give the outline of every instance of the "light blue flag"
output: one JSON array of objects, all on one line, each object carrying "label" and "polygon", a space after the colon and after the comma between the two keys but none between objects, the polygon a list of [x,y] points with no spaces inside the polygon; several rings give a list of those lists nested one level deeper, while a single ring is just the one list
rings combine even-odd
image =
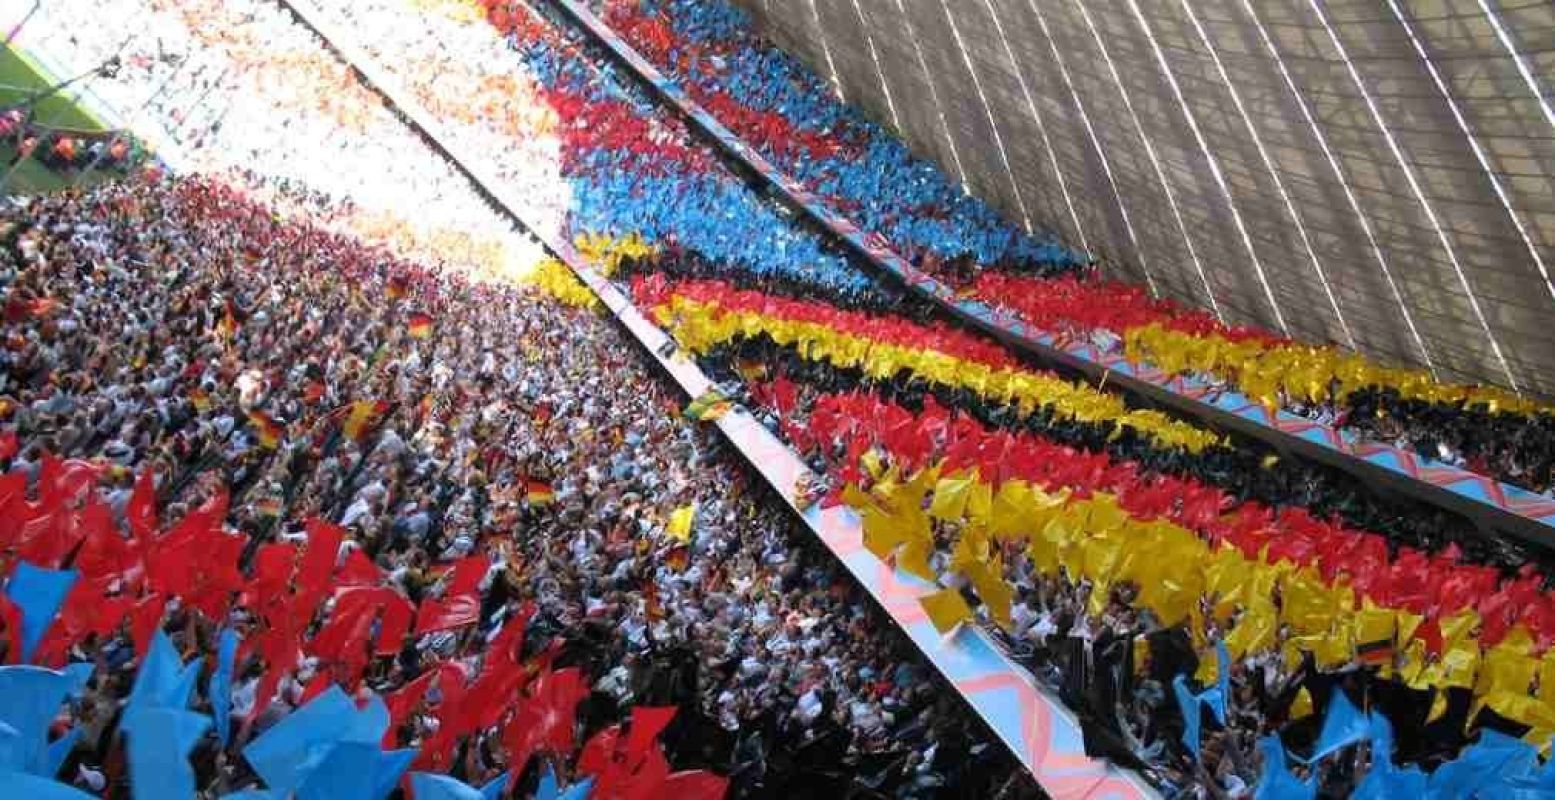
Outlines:
[{"label": "light blue flag", "polygon": [[381,752],[376,766],[374,796],[375,800],[381,800],[391,793],[419,752],[415,747],[397,750]]},{"label": "light blue flag", "polygon": [[553,766],[547,765],[546,771],[541,775],[538,785],[535,800],[557,800],[560,792],[557,778]]},{"label": "light blue flag", "polygon": [[6,594],[21,612],[22,644],[21,661],[28,662],[78,578],[77,570],[53,570],[41,568],[24,561],[18,563],[5,589]]},{"label": "light blue flag", "polygon": [[1479,741],[1466,749],[1455,759],[1439,767],[1429,778],[1429,791],[1436,797],[1498,797],[1506,795],[1511,780],[1537,775],[1538,753],[1532,746],[1518,739],[1488,729],[1481,731]]},{"label": "light blue flag", "polygon": [[381,751],[376,743],[339,742],[330,747],[328,755],[320,762],[319,767],[308,774],[296,791],[296,800],[379,800],[373,796],[376,786],[376,772]]},{"label": "light blue flag", "polygon": [[164,630],[158,629],[154,636],[145,658],[138,669],[124,713],[126,721],[142,710],[160,708],[182,709],[188,705],[178,693],[186,689],[183,683],[185,676],[179,654]]},{"label": "light blue flag", "polygon": [[586,800],[594,783],[594,777],[589,777],[570,786],[557,800]]},{"label": "light blue flag", "polygon": [[0,771],[26,772],[41,775],[47,770],[46,752],[48,727],[58,712],[70,689],[72,678],[65,673],[34,666],[15,665],[0,668],[0,722],[9,727],[15,734],[5,736],[0,744]]},{"label": "light blue flag", "polygon": [[1351,796],[1351,800],[1397,800],[1397,798],[1426,798],[1428,779],[1425,773],[1415,766],[1400,768],[1375,762],[1371,769],[1357,786]]},{"label": "light blue flag", "polygon": [[78,726],[73,728],[60,738],[48,744],[45,753],[45,764],[40,776],[52,778],[58,777],[59,770],[82,736],[83,730]]},{"label": "light blue flag", "polygon": [[1231,660],[1227,646],[1223,639],[1216,642],[1215,651],[1217,666],[1217,684],[1213,692],[1205,692],[1204,700],[1208,703],[1218,722],[1223,726],[1227,724],[1227,705],[1232,697],[1230,682]]},{"label": "light blue flag", "polygon": [[1255,790],[1254,800],[1313,800],[1316,796],[1316,775],[1303,783],[1288,771],[1284,745],[1277,735],[1271,735],[1259,740],[1258,745],[1264,757],[1262,774]]},{"label": "light blue flag", "polygon": [[1197,760],[1200,756],[1201,714],[1198,697],[1188,689],[1185,675],[1177,675],[1172,682],[1173,692],[1184,720],[1183,742]]},{"label": "light blue flag", "polygon": [[421,772],[412,772],[410,776],[412,792],[416,800],[484,800],[480,791],[454,778],[444,775]]},{"label": "light blue flag", "polygon": [[508,785],[511,773],[505,772],[495,779],[489,782],[479,790],[483,800],[500,800]]},{"label": "light blue flag", "polygon": [[232,682],[239,639],[234,629],[226,628],[219,635],[216,666],[209,683],[208,692],[213,711],[213,725],[217,736],[223,747],[229,744]]},{"label": "light blue flag", "polygon": [[143,708],[132,717],[126,717],[121,727],[128,735],[128,759],[132,793],[135,798],[156,798],[160,800],[193,800],[196,795],[195,777],[187,755],[209,728],[210,720],[205,715],[179,708]]},{"label": "light blue flag", "polygon": [[79,698],[83,696],[86,688],[95,670],[95,662],[78,662],[67,665],[63,671],[69,677],[68,695],[72,698]]},{"label": "light blue flag", "polygon": [[272,791],[284,794],[298,788],[307,777],[328,756],[330,747],[341,740],[342,734],[358,723],[358,714],[351,701],[336,684],[284,718],[243,749],[243,756]]},{"label": "light blue flag", "polygon": [[1315,762],[1330,754],[1367,738],[1369,731],[1369,724],[1365,716],[1349,700],[1343,691],[1337,689],[1332,692],[1326,711],[1322,727],[1309,762]]},{"label": "light blue flag", "polygon": [[0,797],[9,798],[26,798],[26,800],[98,800],[91,795],[59,782],[49,779],[18,772],[0,772]]},{"label": "light blue flag", "polygon": [[381,742],[390,725],[390,714],[382,697],[374,695],[365,707],[358,709],[352,703],[353,715],[348,726],[339,736],[342,741],[377,744]]},{"label": "light blue flag", "polygon": [[219,800],[285,800],[285,798],[270,791],[263,790],[251,789],[225,795]]},{"label": "light blue flag", "polygon": [[203,656],[196,658],[184,667],[176,683],[169,694],[166,707],[173,708],[189,708],[192,704],[197,683],[203,667]]}]

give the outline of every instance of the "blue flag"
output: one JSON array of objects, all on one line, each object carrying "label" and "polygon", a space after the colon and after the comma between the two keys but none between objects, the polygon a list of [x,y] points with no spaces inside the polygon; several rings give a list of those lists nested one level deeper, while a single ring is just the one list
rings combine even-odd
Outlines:
[{"label": "blue flag", "polygon": [[180,709],[188,707],[187,698],[182,693],[187,691],[186,678],[178,652],[165,632],[159,629],[154,636],[145,658],[138,669],[125,710],[124,717],[126,721],[141,711],[158,708],[169,709]]},{"label": "blue flag", "polygon": [[78,698],[82,697],[95,669],[95,664],[91,662],[80,662],[67,665],[63,671],[69,679],[68,695],[72,698]]},{"label": "blue flag", "polygon": [[377,787],[376,775],[381,751],[377,743],[338,742],[328,746],[329,751],[317,768],[308,774],[296,791],[296,800],[380,800],[373,795]]},{"label": "blue flag", "polygon": [[45,764],[40,776],[52,778],[58,777],[58,772],[65,761],[82,735],[82,727],[76,726],[61,737],[48,745],[45,752]]},{"label": "blue flag", "polygon": [[218,643],[217,662],[208,687],[208,692],[213,712],[213,725],[217,736],[223,747],[229,743],[232,681],[239,638],[234,630],[227,628],[220,633]]},{"label": "blue flag", "polygon": [[397,750],[380,752],[376,768],[374,796],[375,800],[387,797],[393,790],[417,755],[418,751],[414,747]]},{"label": "blue flag", "polygon": [[329,754],[330,746],[364,727],[363,718],[343,691],[336,684],[284,718],[243,749],[243,756],[272,791],[284,794],[298,788]]},{"label": "blue flag", "polygon": [[1537,775],[1537,751],[1530,745],[1518,739],[1488,729],[1481,731],[1479,741],[1466,749],[1455,759],[1439,767],[1429,778],[1429,791],[1436,797],[1498,797],[1508,795],[1512,780]]},{"label": "blue flag", "polygon": [[480,791],[454,778],[444,775],[420,772],[412,772],[410,776],[412,792],[416,800],[484,800]]},{"label": "blue flag", "polygon": [[1223,726],[1227,724],[1227,705],[1232,697],[1230,682],[1231,660],[1227,646],[1223,639],[1216,642],[1215,651],[1217,666],[1216,686],[1212,693],[1206,692],[1205,700],[1209,705],[1217,720]]},{"label": "blue flag", "polygon": [[194,698],[194,694],[203,665],[203,657],[197,657],[184,667],[168,697],[166,707],[183,709],[190,707]]},{"label": "blue flag", "polygon": [[22,644],[21,661],[28,662],[79,576],[74,569],[61,571],[39,568],[23,560],[18,563],[5,589],[6,594],[21,612]]},{"label": "blue flag", "polygon": [[535,800],[557,800],[560,790],[554,767],[547,765],[546,771],[541,775],[538,785]]},{"label": "blue flag", "polygon": [[1303,783],[1288,771],[1284,745],[1277,735],[1271,735],[1259,740],[1258,745],[1264,757],[1263,771],[1255,791],[1254,800],[1313,800],[1316,796],[1316,775]]},{"label": "blue flag", "polygon": [[512,773],[505,772],[479,789],[482,800],[500,800],[508,785]]},{"label": "blue flag", "polygon": [[0,797],[9,798],[26,798],[26,800],[98,800],[91,795],[53,780],[23,773],[0,771]]},{"label": "blue flag", "polygon": [[0,667],[0,722],[10,729],[0,748],[0,771],[25,772],[43,776],[48,770],[46,751],[48,727],[58,712],[72,685],[72,678],[65,673],[38,667],[18,665]]},{"label": "blue flag", "polygon": [[1201,716],[1199,698],[1188,689],[1185,676],[1179,675],[1174,678],[1172,685],[1174,695],[1184,720],[1183,741],[1197,761],[1200,756]]},{"label": "blue flag", "polygon": [[588,777],[570,786],[557,800],[586,800],[594,783],[594,777]]},{"label": "blue flag", "polygon": [[133,797],[139,798],[157,798],[161,800],[193,800],[196,795],[195,777],[187,755],[210,727],[210,719],[204,715],[179,708],[143,708],[132,717],[126,716],[121,726],[128,736],[128,759]]},{"label": "blue flag", "polygon": [[1369,724],[1366,717],[1351,703],[1343,691],[1336,689],[1331,696],[1326,710],[1322,728],[1309,761],[1315,762],[1330,754],[1367,738],[1369,731]]}]

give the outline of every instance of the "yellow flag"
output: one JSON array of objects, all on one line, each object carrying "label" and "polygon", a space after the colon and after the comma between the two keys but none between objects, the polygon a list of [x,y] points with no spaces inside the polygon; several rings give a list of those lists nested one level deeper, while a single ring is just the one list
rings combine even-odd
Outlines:
[{"label": "yellow flag", "polygon": [[1010,613],[1014,592],[995,567],[985,563],[977,565],[965,573],[973,585],[979,597],[988,609],[990,617],[1003,628],[1008,629],[1012,625]]},{"label": "yellow flag", "polygon": [[670,516],[666,529],[668,535],[684,543],[690,543],[696,508],[696,504],[690,504],[676,509]]},{"label": "yellow flag", "polygon": [[897,565],[903,570],[912,575],[922,579],[932,581],[937,577],[929,561],[934,547],[932,540],[927,535],[920,537],[912,537],[908,539],[905,545],[898,554]]},{"label": "yellow flag", "polygon": [[883,561],[887,559],[897,547],[905,541],[906,537],[902,535],[897,519],[875,509],[867,509],[862,515],[862,542],[866,549],[877,558]]},{"label": "yellow flag", "polygon": [[1010,480],[1003,483],[992,499],[988,524],[989,531],[997,537],[1008,538],[1016,536],[1027,530],[1040,527],[1040,520],[1035,525],[1027,518],[1034,510],[1035,504],[1030,485],[1023,481]]},{"label": "yellow flag", "polygon": [[1304,685],[1299,690],[1289,710],[1288,717],[1292,722],[1310,716],[1314,713],[1314,706],[1313,699]]},{"label": "yellow flag", "polygon": [[1235,626],[1225,638],[1228,649],[1233,658],[1240,659],[1249,654],[1262,652],[1275,645],[1277,626],[1277,612],[1272,603],[1265,598],[1259,598],[1250,602]]},{"label": "yellow flag", "polygon": [[1503,643],[1484,652],[1480,664],[1474,690],[1477,696],[1500,692],[1526,695],[1530,693],[1530,686],[1538,670],[1539,662],[1518,652],[1518,647],[1508,647]]},{"label": "yellow flag", "polygon": [[946,478],[940,480],[935,486],[933,499],[928,513],[933,518],[943,520],[959,520],[964,518],[972,485],[972,478]]},{"label": "yellow flag", "polygon": [[957,589],[945,589],[918,599],[937,631],[943,634],[948,632],[972,616],[972,611]]},{"label": "yellow flag", "polygon": [[971,486],[966,502],[965,511],[966,516],[970,519],[986,525],[990,519],[992,512],[993,496],[992,485],[977,479]]}]

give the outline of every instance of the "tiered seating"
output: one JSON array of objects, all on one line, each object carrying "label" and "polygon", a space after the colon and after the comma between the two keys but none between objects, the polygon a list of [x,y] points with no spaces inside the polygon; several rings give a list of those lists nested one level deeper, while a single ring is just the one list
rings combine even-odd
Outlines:
[{"label": "tiered seating", "polygon": [[[927,271],[953,283],[967,295],[1013,312],[1034,325],[1063,336],[1102,342],[1136,362],[1148,363],[1168,373],[1201,377],[1235,389],[1271,409],[1278,408],[1539,493],[1555,489],[1555,410],[1494,387],[1443,384],[1418,369],[1387,368],[1332,346],[1311,346],[1255,329],[1221,324],[1212,315],[1151,297],[1143,288],[1061,273],[1079,261],[1047,245],[1034,249],[979,203],[966,198],[930,165],[912,158],[901,143],[836,99],[819,78],[753,33],[744,15],[721,0],[610,0],[604,3],[604,18],[644,56],[676,79],[712,114],[811,191],[867,231],[877,233]],[[1032,269],[1033,258],[1048,267]]]},{"label": "tiered seating", "polygon": [[[263,788],[275,796],[384,796],[408,767],[417,798],[440,797],[432,773],[526,798],[551,769],[567,783],[593,779],[593,797],[724,797],[730,767],[743,796],[842,792],[856,770],[889,787],[927,779],[979,794],[1011,774],[1001,750],[967,755],[964,714],[826,561],[793,538],[786,517],[761,510],[761,497],[656,382],[597,314],[526,290],[428,271],[307,224],[286,222],[218,182],[187,179],[45,198],[6,207],[5,421],[0,422],[0,545],[6,553],[4,660],[66,668],[57,681],[90,674],[61,719],[49,761],[8,762],[0,787],[61,775],[79,787],[116,796],[171,798]],[[0,710],[23,740],[44,742],[58,699],[39,717]],[[30,683],[13,683],[6,696],[39,696]],[[0,681],[49,675],[8,668]],[[118,724],[107,719],[124,696],[131,702]]]}]

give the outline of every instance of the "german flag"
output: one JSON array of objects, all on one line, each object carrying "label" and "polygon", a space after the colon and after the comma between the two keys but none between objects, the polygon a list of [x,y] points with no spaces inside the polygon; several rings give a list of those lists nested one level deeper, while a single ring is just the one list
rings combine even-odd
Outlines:
[{"label": "german flag", "polygon": [[547,481],[536,478],[525,478],[525,497],[530,506],[542,507],[550,505],[555,499],[555,493],[551,484]]},{"label": "german flag", "polygon": [[347,410],[342,428],[344,435],[354,441],[361,441],[374,425],[379,417],[388,410],[388,404],[382,401],[360,400],[342,408]]},{"label": "german flag", "polygon": [[407,322],[407,332],[412,338],[420,340],[426,339],[431,335],[433,328],[433,317],[423,313],[415,313],[410,316]]},{"label": "german flag", "polygon": [[733,407],[733,403],[727,399],[724,395],[715,389],[709,389],[686,406],[683,413],[686,418],[697,421],[714,421],[728,413]]},{"label": "german flag", "polygon": [[191,402],[197,411],[202,413],[207,411],[211,408],[212,402],[208,393],[198,386],[189,391],[188,396]]},{"label": "german flag", "polygon": [[229,297],[224,302],[222,319],[218,323],[217,329],[220,336],[227,339],[234,338],[241,326],[235,305]]},{"label": "german flag", "polygon": [[260,518],[275,518],[279,517],[284,506],[282,498],[274,495],[268,495],[256,501],[253,506],[254,511]]},{"label": "german flag", "polygon": [[735,370],[746,382],[753,382],[765,379],[768,375],[766,364],[758,359],[752,359],[740,358],[735,363]]},{"label": "german flag", "polygon": [[387,296],[392,300],[397,300],[402,298],[407,294],[408,288],[408,283],[405,277],[401,275],[394,275],[387,280],[386,289]]},{"label": "german flag", "polygon": [[678,544],[666,552],[663,558],[665,565],[677,572],[684,572],[687,568],[689,564],[689,548],[683,544]]},{"label": "german flag", "polygon": [[263,449],[273,450],[277,448],[285,432],[285,427],[280,424],[263,412],[256,409],[248,412],[248,419],[253,426],[260,445]]}]

